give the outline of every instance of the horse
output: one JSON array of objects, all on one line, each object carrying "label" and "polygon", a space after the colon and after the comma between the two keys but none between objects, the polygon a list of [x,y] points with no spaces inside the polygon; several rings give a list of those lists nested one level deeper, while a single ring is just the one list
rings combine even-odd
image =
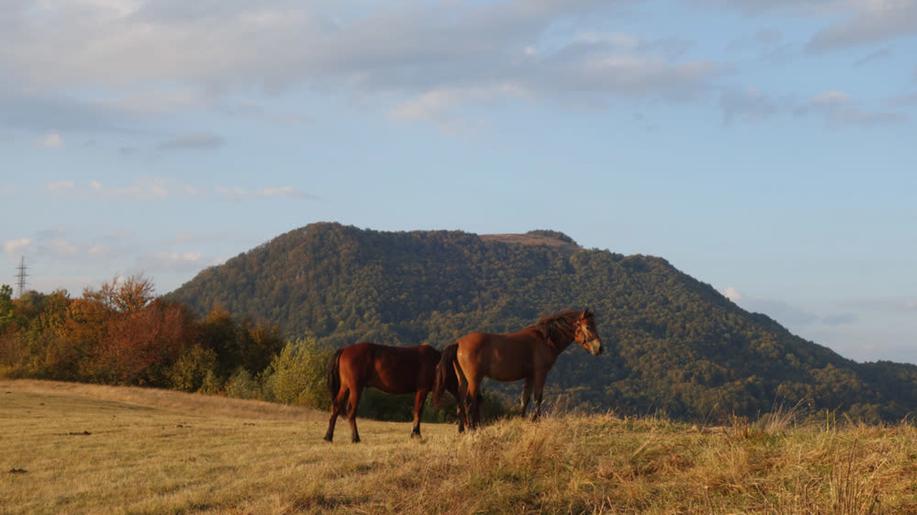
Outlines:
[{"label": "horse", "polygon": [[[356,414],[362,392],[365,387],[372,387],[390,394],[400,394],[415,393],[413,411],[413,426],[411,437],[420,437],[420,421],[425,400],[432,388],[436,377],[436,367],[441,358],[441,352],[426,344],[407,347],[395,347],[366,342],[362,342],[338,349],[330,361],[327,371],[327,382],[332,401],[331,416],[324,440],[332,442],[336,420],[341,413],[348,418],[351,429],[353,443],[360,442],[356,421]],[[448,389],[457,401],[457,413],[459,420],[459,432],[464,432],[465,410],[458,400],[457,381],[454,374],[443,376],[443,389]]]},{"label": "horse", "polygon": [[557,358],[571,343],[575,342],[593,355],[598,356],[603,351],[601,338],[596,330],[593,313],[587,309],[563,311],[540,318],[536,323],[513,333],[495,334],[476,332],[469,333],[445,349],[437,368],[437,380],[433,395],[434,402],[438,404],[450,376],[454,373],[459,383],[460,404],[467,405],[469,430],[476,428],[480,421],[480,391],[483,378],[488,377],[501,382],[508,382],[526,379],[521,402],[524,417],[534,391],[536,405],[533,421],[540,416],[546,377]]}]

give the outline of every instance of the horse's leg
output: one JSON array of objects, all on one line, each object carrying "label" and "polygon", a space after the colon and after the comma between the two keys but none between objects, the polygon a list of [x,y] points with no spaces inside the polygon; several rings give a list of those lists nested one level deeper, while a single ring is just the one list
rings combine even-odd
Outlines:
[{"label": "horse's leg", "polygon": [[470,429],[477,429],[480,422],[480,386],[478,378],[469,377],[467,394],[470,404],[469,410],[470,412]]},{"label": "horse's leg", "polygon": [[420,429],[420,422],[425,401],[429,390],[420,389],[416,391],[413,412],[413,427],[411,436],[412,438],[421,436]]},{"label": "horse's leg", "polygon": [[540,418],[543,398],[543,391],[547,375],[546,372],[535,371],[533,382],[533,387],[536,405],[532,421],[536,420]]},{"label": "horse's leg", "polygon": [[533,376],[528,376],[525,380],[525,384],[521,400],[522,411],[521,416],[525,418],[527,410],[528,405],[531,399],[533,382]]},{"label": "horse's leg", "polygon": [[470,430],[471,426],[468,417],[468,413],[466,404],[467,400],[467,380],[461,367],[456,363],[453,364],[457,380],[456,403],[456,412],[459,419],[459,425],[458,429],[460,433],[464,432],[466,425]]},{"label": "horse's leg", "polygon": [[324,438],[327,442],[332,442],[336,421],[339,415],[344,409],[346,405],[347,389],[342,386],[337,395],[332,401],[332,413],[329,422],[328,429]]},{"label": "horse's leg", "polygon": [[348,420],[351,428],[352,436],[352,442],[356,443],[360,442],[360,439],[357,427],[356,420],[357,410],[362,392],[362,388],[358,386],[350,388]]},{"label": "horse's leg", "polygon": [[457,400],[456,405],[456,416],[458,419],[458,432],[463,434],[465,430],[466,414],[463,403]]}]

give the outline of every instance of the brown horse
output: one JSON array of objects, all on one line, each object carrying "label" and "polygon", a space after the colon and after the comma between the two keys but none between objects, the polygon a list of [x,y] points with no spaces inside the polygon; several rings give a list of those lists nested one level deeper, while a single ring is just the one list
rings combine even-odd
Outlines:
[{"label": "brown horse", "polygon": [[545,382],[548,373],[559,354],[574,341],[595,356],[602,352],[602,343],[595,326],[593,314],[588,310],[569,310],[543,317],[535,324],[516,332],[507,334],[469,333],[458,340],[457,344],[447,347],[437,368],[437,387],[434,391],[434,401],[438,402],[452,369],[459,382],[460,404],[468,404],[469,428],[476,428],[480,421],[480,389],[483,378],[488,377],[503,382],[526,379],[522,400],[522,414],[525,415],[533,390],[536,403],[535,420],[540,416]]},{"label": "brown horse", "polygon": [[[395,347],[363,342],[339,349],[329,363],[327,381],[332,400],[332,413],[324,440],[332,441],[337,416],[343,414],[348,418],[352,433],[352,443],[360,442],[356,421],[356,414],[362,392],[365,387],[372,387],[390,394],[401,394],[414,393],[413,424],[412,437],[420,437],[420,420],[425,399],[433,387],[436,376],[436,368],[442,355],[439,351],[426,344],[410,347]],[[448,389],[457,400],[457,414],[459,418],[459,432],[464,431],[464,408],[458,400],[457,381],[453,373],[444,375],[444,389]]]}]

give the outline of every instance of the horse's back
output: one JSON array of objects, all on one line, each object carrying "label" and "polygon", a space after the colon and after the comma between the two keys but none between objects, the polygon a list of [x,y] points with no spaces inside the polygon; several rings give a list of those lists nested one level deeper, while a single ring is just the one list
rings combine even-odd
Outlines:
[{"label": "horse's back", "polygon": [[459,339],[458,359],[463,369],[474,369],[474,375],[486,376],[501,381],[514,381],[527,377],[530,373],[532,367],[534,347],[537,343],[529,332],[524,330],[513,333],[492,333],[472,332]]},{"label": "horse's back", "polygon": [[418,389],[431,389],[435,378],[435,368],[440,358],[440,352],[426,344],[405,347],[384,345],[368,342],[360,342],[344,348],[341,355],[349,365],[355,380],[361,384],[373,387],[388,393],[398,394],[414,392]]}]

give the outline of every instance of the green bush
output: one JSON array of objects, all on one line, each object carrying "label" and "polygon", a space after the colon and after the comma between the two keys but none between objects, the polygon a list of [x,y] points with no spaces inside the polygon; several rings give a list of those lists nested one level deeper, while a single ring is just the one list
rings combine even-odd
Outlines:
[{"label": "green bush", "polygon": [[263,394],[262,387],[259,381],[255,378],[244,368],[240,367],[236,371],[227,381],[224,388],[225,394],[230,397],[244,399],[263,399]]},{"label": "green bush", "polygon": [[268,399],[278,402],[324,409],[329,406],[330,400],[327,388],[326,375],[327,365],[334,352],[320,345],[314,337],[287,342],[281,351],[272,360],[265,374],[265,392]]},{"label": "green bush", "polygon": [[170,368],[168,372],[168,379],[172,388],[188,392],[201,391],[212,394],[214,390],[219,390],[219,381],[214,372],[217,365],[217,356],[213,350],[203,348],[199,345],[194,345],[184,351]]}]

